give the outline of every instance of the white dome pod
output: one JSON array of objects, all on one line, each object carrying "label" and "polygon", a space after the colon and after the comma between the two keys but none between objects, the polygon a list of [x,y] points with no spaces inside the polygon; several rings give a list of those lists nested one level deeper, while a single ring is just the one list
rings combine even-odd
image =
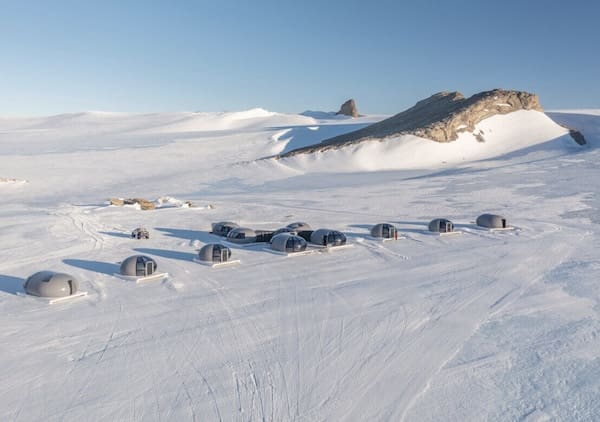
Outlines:
[{"label": "white dome pod", "polygon": [[236,223],[228,221],[221,221],[223,222],[212,223],[212,234],[225,237],[232,229],[239,227],[240,226]]},{"label": "white dome pod", "polygon": [[481,214],[476,220],[476,224],[481,227],[484,227],[490,229],[505,229],[509,228],[507,224],[507,220],[502,216],[494,214]]},{"label": "white dome pod", "polygon": [[138,282],[151,280],[164,279],[169,275],[163,272],[157,272],[157,264],[154,259],[144,255],[134,255],[125,259],[120,266],[120,273],[115,275],[126,280],[132,280]]},{"label": "white dome pod", "polygon": [[211,243],[203,246],[198,252],[198,257],[193,261],[213,267],[218,267],[236,264],[240,264],[240,260],[231,260],[232,253],[231,249],[224,245],[215,243]]},{"label": "white dome pod", "polygon": [[450,220],[443,218],[433,219],[429,224],[429,231],[442,235],[457,234],[461,234],[461,231],[454,231],[454,224]]},{"label": "white dome pod", "polygon": [[328,247],[345,245],[347,240],[345,235],[337,230],[323,229],[318,229],[310,234],[310,239],[311,243]]},{"label": "white dome pod", "polygon": [[49,303],[55,303],[64,300],[87,295],[87,292],[79,291],[79,283],[76,278],[69,274],[50,271],[40,271],[30,276],[24,283],[24,290],[29,295],[47,299]]},{"label": "white dome pod", "polygon": [[429,224],[429,231],[433,232],[444,233],[448,233],[453,231],[454,229],[453,223],[450,220],[442,218],[432,220]]},{"label": "white dome pod", "polygon": [[203,262],[218,263],[226,262],[230,259],[232,254],[231,249],[226,246],[219,244],[212,243],[203,246],[198,253],[198,260]]},{"label": "white dome pod", "polygon": [[257,237],[256,233],[253,229],[242,227],[237,227],[228,232],[227,237],[227,241],[232,243],[241,244],[245,244],[254,243],[257,241]]},{"label": "white dome pod", "polygon": [[149,239],[149,232],[146,228],[141,227],[139,228],[134,229],[131,235],[132,238],[140,240],[141,239]]},{"label": "white dome pod", "polygon": [[376,238],[380,238],[385,240],[398,239],[398,231],[396,227],[391,224],[387,223],[379,223],[372,227],[371,232],[371,236]]},{"label": "white dome pod", "polygon": [[304,231],[309,231],[313,229],[311,227],[308,223],[304,222],[295,222],[288,224],[287,227],[297,232]]},{"label": "white dome pod", "polygon": [[[283,227],[274,231],[272,237],[273,238],[274,237],[279,234],[286,233],[297,234],[297,230],[289,227]],[[272,241],[272,239],[271,238],[271,243]]]},{"label": "white dome pod", "polygon": [[307,250],[307,241],[301,237],[296,235],[292,233],[281,233],[274,236],[271,240],[271,249],[278,252],[286,254],[302,253]]}]

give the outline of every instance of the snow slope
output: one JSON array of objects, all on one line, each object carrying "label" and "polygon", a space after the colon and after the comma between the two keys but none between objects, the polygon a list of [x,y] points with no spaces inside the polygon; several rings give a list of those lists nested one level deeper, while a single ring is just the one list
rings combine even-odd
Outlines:
[{"label": "snow slope", "polygon": [[[251,110],[243,113],[180,113],[137,115],[94,113],[31,119],[0,119],[0,177],[29,183],[0,183],[3,205],[0,209],[0,329],[2,377],[0,384],[0,420],[227,420],[432,420],[597,420],[600,416],[600,354],[599,223],[598,133],[592,131],[588,147],[579,147],[564,137],[565,131],[541,115],[507,114],[506,119],[481,122],[486,142],[482,144],[467,136],[449,146],[402,138],[394,148],[391,140],[358,152],[295,162],[254,159],[281,152],[290,141],[283,132],[349,130],[349,125],[367,123]],[[344,231],[355,248],[292,258],[272,254],[260,247],[232,248],[242,265],[215,270],[192,262],[196,249],[215,239],[208,233],[211,222],[227,219],[259,229],[276,228],[297,220]],[[26,276],[46,268],[77,275],[89,297],[52,306],[17,295]],[[112,276],[121,260],[135,253],[149,254],[171,275],[169,281],[136,285]],[[190,199],[197,208],[166,207],[151,211],[105,206],[110,196]],[[473,226],[474,217],[483,212],[503,213],[516,230],[490,233]],[[382,244],[368,237],[370,225],[385,221],[396,223],[407,239]],[[450,217],[464,234],[439,238],[426,232],[427,222],[436,217]],[[598,113],[564,113],[561,123],[598,128]],[[129,232],[140,225],[151,229],[149,241],[131,241]]]}]

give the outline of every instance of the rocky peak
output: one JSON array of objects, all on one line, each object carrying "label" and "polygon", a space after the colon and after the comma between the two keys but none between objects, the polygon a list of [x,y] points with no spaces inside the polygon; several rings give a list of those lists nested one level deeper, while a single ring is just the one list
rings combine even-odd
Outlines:
[{"label": "rocky peak", "polygon": [[359,114],[356,105],[355,100],[351,98],[342,104],[339,111],[335,114],[338,115],[344,115],[354,117],[354,118],[359,116]]},{"label": "rocky peak", "polygon": [[[439,142],[448,142],[456,140],[459,132],[476,130],[474,125],[487,118],[520,110],[532,110],[543,111],[537,95],[525,92],[496,89],[495,90],[478,93],[469,98],[465,98],[462,94],[456,92],[445,95],[436,94],[420,103],[426,103],[422,107],[440,118],[426,123],[420,128],[415,128],[409,133]],[[418,105],[406,111],[416,111]]]}]

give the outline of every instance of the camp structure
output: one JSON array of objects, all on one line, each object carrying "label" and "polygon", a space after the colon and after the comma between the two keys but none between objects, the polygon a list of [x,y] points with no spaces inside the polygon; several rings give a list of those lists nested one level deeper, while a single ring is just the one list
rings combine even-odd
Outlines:
[{"label": "camp structure", "polygon": [[138,228],[137,228],[132,231],[131,237],[135,239],[149,239],[149,231],[146,229],[142,227]]},{"label": "camp structure", "polygon": [[274,232],[273,231],[265,230],[255,230],[256,240],[256,242],[270,242],[274,234]]},{"label": "camp structure", "polygon": [[225,237],[232,229],[239,227],[239,225],[233,222],[227,221],[221,221],[223,222],[212,223],[212,234]]},{"label": "camp structure", "polygon": [[311,237],[314,232],[313,230],[304,230],[300,231],[297,231],[296,234],[301,237],[305,239],[307,242],[311,242]]},{"label": "camp structure", "polygon": [[345,235],[339,231],[328,229],[319,229],[312,232],[310,236],[310,242],[314,244],[322,246],[328,248],[340,248],[346,246],[352,246],[346,244],[347,240]]},{"label": "camp structure", "polygon": [[307,249],[307,241],[303,238],[293,233],[281,233],[274,236],[271,240],[270,246],[271,250],[277,253],[289,256],[306,254],[315,252],[315,249]]},{"label": "camp structure", "polygon": [[155,260],[145,255],[134,255],[125,259],[120,266],[120,272],[117,276],[123,279],[138,282],[163,279],[169,275],[163,272],[157,272],[157,264]]},{"label": "camp structure", "polygon": [[476,218],[476,222],[477,226],[483,227],[491,230],[495,230],[510,229],[510,228],[507,224],[507,220],[503,216],[492,214],[483,214]]},{"label": "camp structure", "polygon": [[231,249],[224,245],[215,243],[211,243],[203,246],[198,252],[198,257],[193,260],[197,262],[213,267],[217,267],[235,264],[239,264],[240,260],[231,260],[231,256],[232,254]]},{"label": "camp structure", "polygon": [[87,292],[79,291],[79,283],[76,278],[69,274],[50,271],[40,271],[30,276],[25,282],[23,287],[27,294],[45,299],[51,304],[87,295]]},{"label": "camp structure", "polygon": [[399,234],[397,229],[394,225],[387,223],[379,223],[371,228],[371,236],[379,239],[386,240],[397,240]]},{"label": "camp structure", "polygon": [[257,236],[256,232],[252,229],[243,227],[237,227],[228,232],[227,237],[227,241],[236,244],[248,244],[257,242]]},{"label": "camp structure", "polygon": [[297,232],[304,231],[309,231],[313,229],[311,227],[308,223],[304,222],[295,222],[288,224],[287,227]]},{"label": "camp structure", "polygon": [[453,223],[450,220],[442,218],[432,220],[429,224],[429,231],[437,233],[441,235],[453,233],[461,233],[459,232],[455,232]]},{"label": "camp structure", "polygon": [[297,232],[297,230],[289,227],[282,227],[284,228],[280,228],[274,231],[272,237],[274,237],[279,234],[284,233],[289,233],[296,234]]}]

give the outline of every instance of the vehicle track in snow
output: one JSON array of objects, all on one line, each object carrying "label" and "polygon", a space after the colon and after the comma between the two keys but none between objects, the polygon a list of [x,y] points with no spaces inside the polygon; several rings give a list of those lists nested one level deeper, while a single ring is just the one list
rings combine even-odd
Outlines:
[{"label": "vehicle track in snow", "polygon": [[[526,274],[530,271],[533,275],[530,279],[519,282],[515,285],[510,283],[504,288],[505,293],[498,295],[491,292],[502,291],[502,285],[497,282],[503,280],[505,285],[507,280],[502,266],[496,265],[496,269],[491,276],[491,280],[498,280],[490,283],[484,288],[453,306],[446,304],[439,306],[445,310],[443,314],[439,314],[432,320],[439,321],[450,315],[462,312],[467,308],[480,302],[490,302],[487,308],[487,312],[483,312],[471,331],[441,363],[438,368],[426,380],[421,389],[417,391],[398,415],[399,420],[405,420],[414,406],[425,396],[433,381],[448,364],[454,359],[467,343],[483,325],[492,320],[505,309],[514,303],[527,291],[543,279],[544,275],[561,262],[574,251],[574,247],[563,244],[554,248],[552,261],[548,259],[547,243],[540,240],[561,230],[553,230],[542,235],[537,234],[524,240],[524,246],[519,246],[519,251],[526,249],[528,258],[524,259],[516,268],[511,268],[511,272],[518,274]],[[543,263],[542,267],[531,260]],[[494,301],[489,300],[495,296],[499,297]],[[499,232],[499,237],[507,232]],[[470,367],[466,366],[465,371]]]},{"label": "vehicle track in snow", "polygon": [[[230,370],[235,380],[236,394],[241,409],[245,409],[245,400],[241,395],[240,384],[244,388],[245,394],[250,396],[250,408],[257,413],[263,421],[267,418],[266,404],[264,395],[266,391],[257,379],[257,373],[260,369],[265,373],[267,382],[272,394],[275,387],[268,369],[259,367],[252,357],[253,353],[249,351],[246,345],[251,345],[262,336],[262,331],[257,326],[254,320],[255,316],[247,313],[239,314],[244,310],[241,306],[245,300],[231,288],[225,288],[213,277],[206,275],[200,279],[217,296],[222,310],[227,314],[227,327],[234,341],[234,347],[233,351],[238,362],[230,363]],[[238,321],[246,321],[246,327],[239,329]],[[231,343],[220,334],[221,341],[224,345]],[[245,374],[243,379],[239,378],[240,373]],[[274,405],[273,399],[270,406]],[[270,357],[268,352],[266,358]],[[271,416],[273,411],[272,407]]]}]

